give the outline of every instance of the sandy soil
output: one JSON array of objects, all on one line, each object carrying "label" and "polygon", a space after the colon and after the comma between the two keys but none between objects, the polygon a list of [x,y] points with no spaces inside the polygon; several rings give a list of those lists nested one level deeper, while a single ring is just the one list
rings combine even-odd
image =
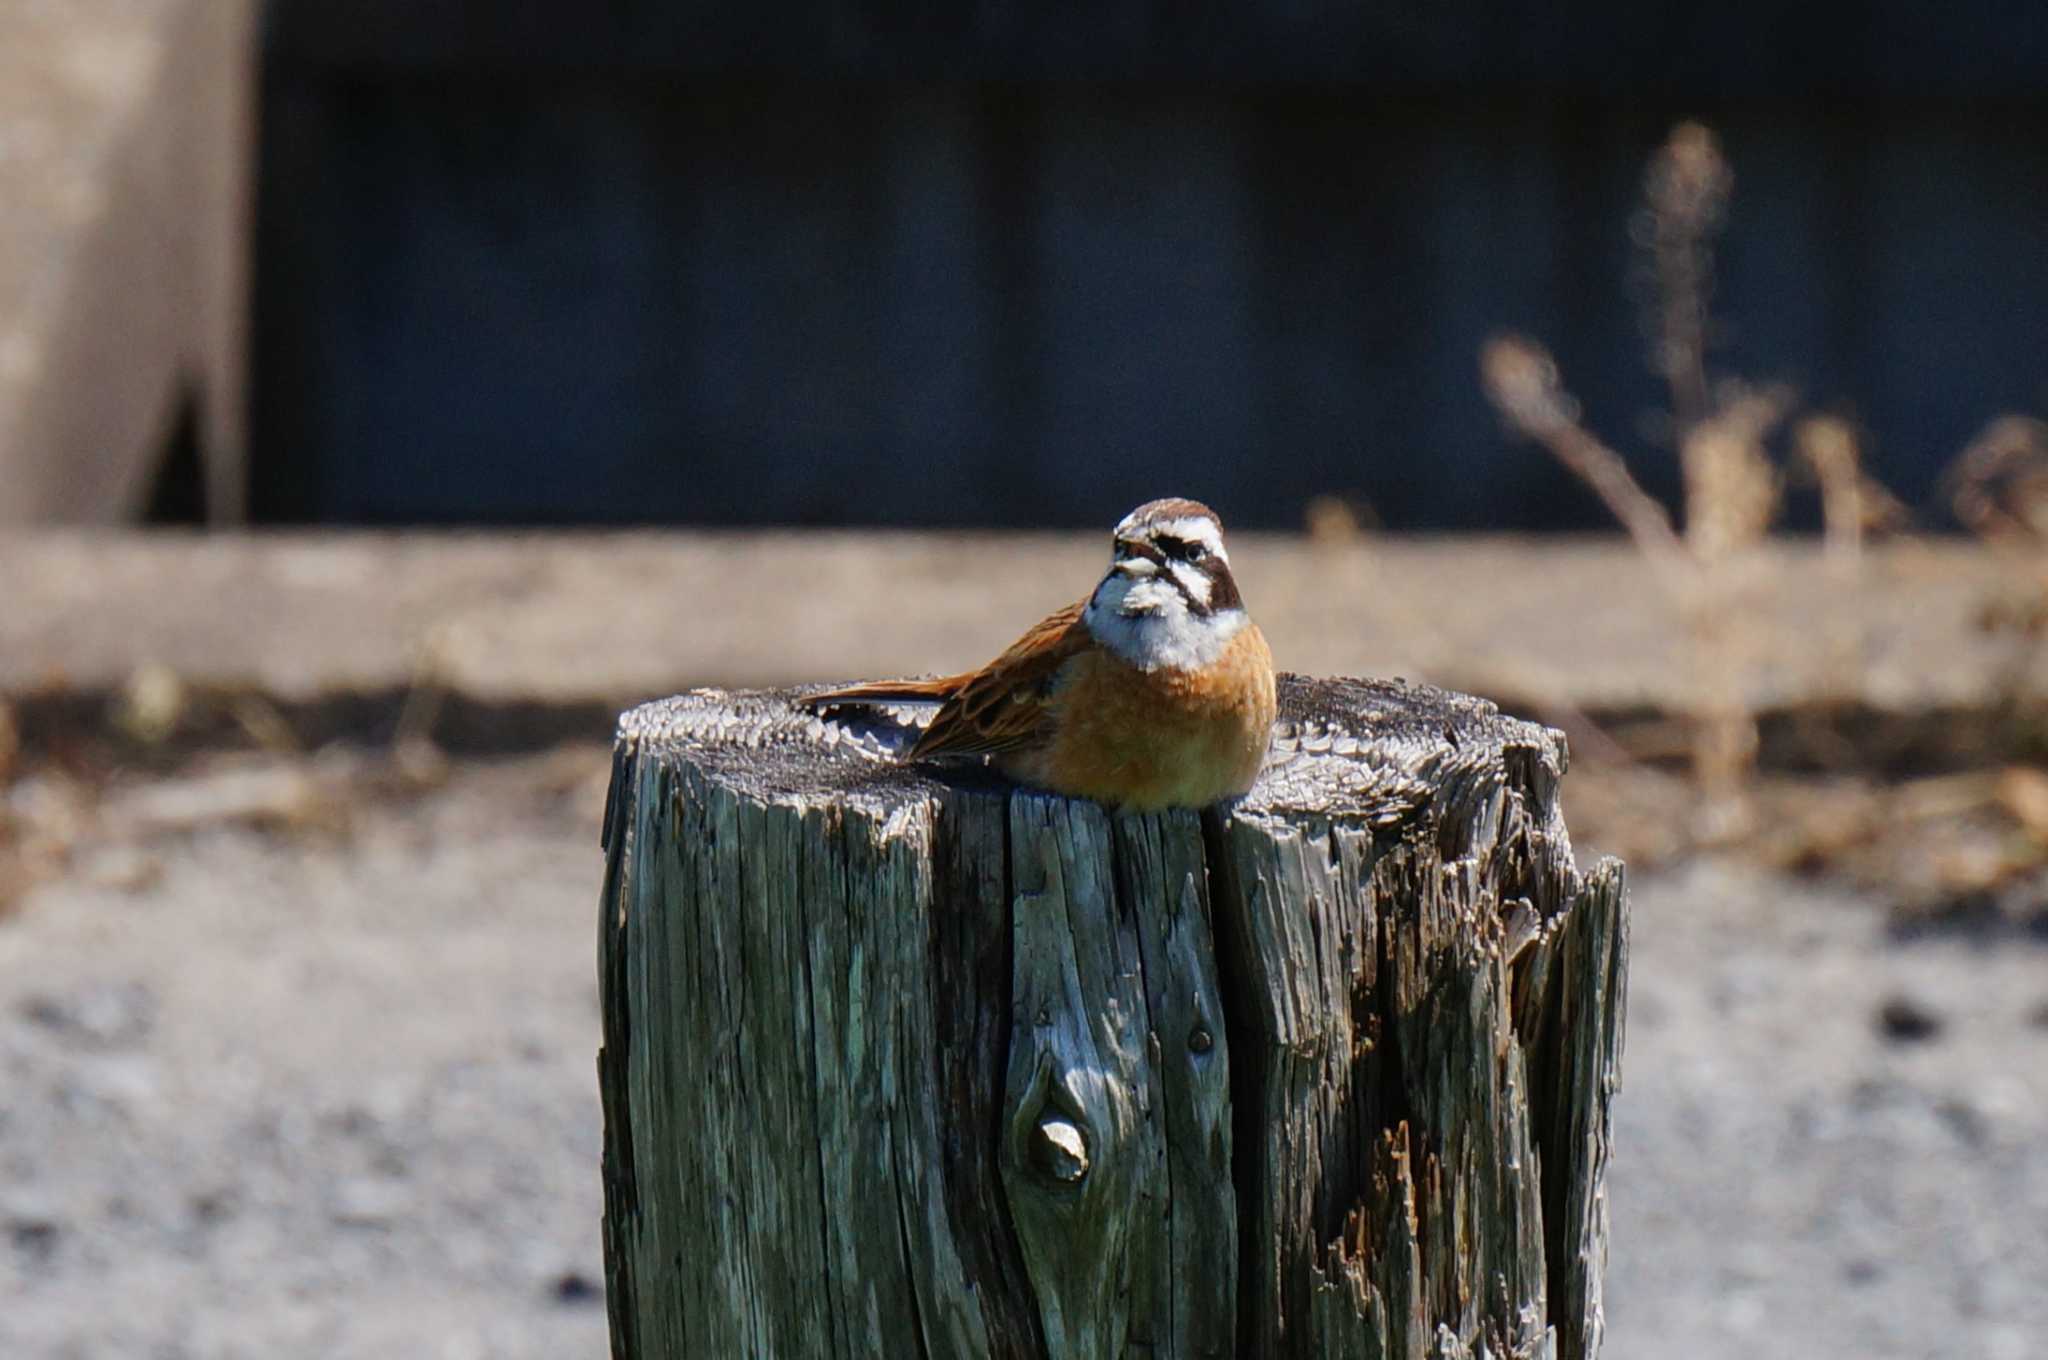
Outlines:
[{"label": "sandy soil", "polygon": [[[598,1021],[592,961],[601,751],[457,768],[437,792],[371,799],[282,830],[219,822],[81,849],[68,873],[32,891],[0,928],[0,1349],[5,1357],[597,1357],[604,1353],[594,1055]],[[2032,1355],[2048,1324],[2048,948],[2029,936],[1891,938],[1876,904],[1809,884],[1699,863],[1635,883],[1635,974],[1612,1198],[1608,1355],[1626,1360],[1735,1357]]]}]

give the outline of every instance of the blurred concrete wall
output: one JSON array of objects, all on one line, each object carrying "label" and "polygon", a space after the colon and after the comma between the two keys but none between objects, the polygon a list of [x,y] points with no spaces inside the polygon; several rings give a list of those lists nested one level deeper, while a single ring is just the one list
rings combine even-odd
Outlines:
[{"label": "blurred concrete wall", "polygon": [[[247,484],[244,462],[247,212],[255,42],[250,0],[70,0],[55,4],[0,3],[0,410],[0,524],[42,521],[103,522],[141,515],[154,495],[168,494],[179,517],[240,518]],[[168,471],[163,461],[174,448],[188,465]]]}]

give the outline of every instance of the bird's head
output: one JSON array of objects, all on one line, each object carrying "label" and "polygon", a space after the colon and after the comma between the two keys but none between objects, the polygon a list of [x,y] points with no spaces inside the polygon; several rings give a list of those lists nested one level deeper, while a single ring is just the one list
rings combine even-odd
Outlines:
[{"label": "bird's head", "polygon": [[1084,618],[1095,638],[1139,669],[1197,669],[1214,661],[1247,618],[1231,569],[1218,516],[1206,506],[1191,500],[1173,498],[1150,501],[1129,513],[1114,529],[1112,563],[1090,600]]}]

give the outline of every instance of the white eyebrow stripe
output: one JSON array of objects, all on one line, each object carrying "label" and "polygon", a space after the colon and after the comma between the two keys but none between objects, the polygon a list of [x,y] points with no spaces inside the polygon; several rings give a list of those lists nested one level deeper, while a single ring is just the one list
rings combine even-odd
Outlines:
[{"label": "white eyebrow stripe", "polygon": [[1227,562],[1227,553],[1223,547],[1219,530],[1214,521],[1203,517],[1183,517],[1161,523],[1156,530],[1157,534],[1202,544],[1209,552]]}]

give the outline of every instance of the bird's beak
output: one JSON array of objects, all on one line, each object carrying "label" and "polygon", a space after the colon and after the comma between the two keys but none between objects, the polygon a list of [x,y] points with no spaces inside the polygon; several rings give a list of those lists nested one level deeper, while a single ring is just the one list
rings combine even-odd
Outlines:
[{"label": "bird's beak", "polygon": [[1126,556],[1118,559],[1113,563],[1112,571],[1137,579],[1143,579],[1158,575],[1159,565],[1148,558],[1137,556]]}]

